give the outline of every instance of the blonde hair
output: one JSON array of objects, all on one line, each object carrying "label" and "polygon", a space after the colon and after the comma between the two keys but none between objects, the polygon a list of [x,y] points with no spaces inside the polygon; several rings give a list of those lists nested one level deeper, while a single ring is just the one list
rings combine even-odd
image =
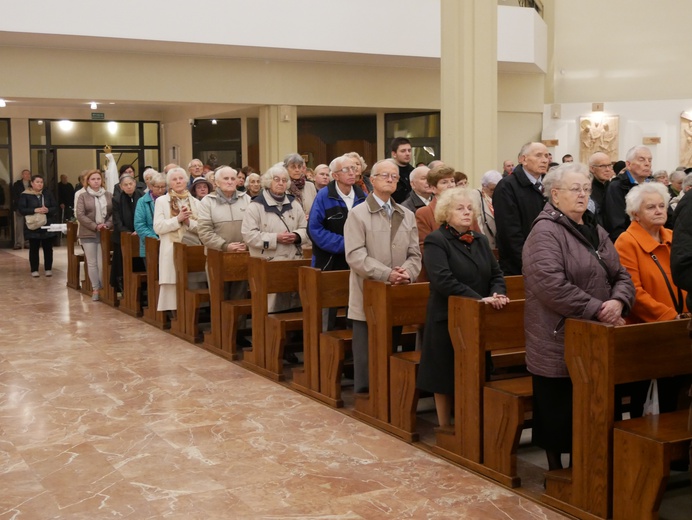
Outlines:
[{"label": "blonde hair", "polygon": [[472,190],[467,187],[455,187],[444,191],[438,199],[434,214],[435,220],[440,225],[448,223],[451,214],[454,206],[461,200],[467,200],[472,203],[473,213],[472,217],[475,221],[480,212],[480,207],[478,201],[472,194]]}]

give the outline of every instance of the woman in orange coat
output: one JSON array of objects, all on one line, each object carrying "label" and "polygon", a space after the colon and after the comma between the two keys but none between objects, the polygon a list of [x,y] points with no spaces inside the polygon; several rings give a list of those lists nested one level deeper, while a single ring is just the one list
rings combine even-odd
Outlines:
[{"label": "woman in orange coat", "polygon": [[[662,321],[677,319],[687,316],[686,293],[674,285],[670,264],[672,235],[672,231],[664,227],[670,195],[663,184],[654,182],[636,185],[626,196],[626,211],[632,221],[626,231],[620,235],[615,244],[622,264],[630,274],[636,290],[635,303],[630,314],[626,319],[626,323],[636,323]],[[679,385],[673,380],[659,380],[659,401],[661,412],[675,410]],[[648,382],[636,385],[632,396],[633,416],[639,416],[638,404],[643,406]]]}]

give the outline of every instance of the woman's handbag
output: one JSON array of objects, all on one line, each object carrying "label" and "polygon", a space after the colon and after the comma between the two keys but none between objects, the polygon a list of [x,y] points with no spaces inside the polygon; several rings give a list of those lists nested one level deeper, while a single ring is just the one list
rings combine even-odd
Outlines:
[{"label": "woman's handbag", "polygon": [[47,224],[47,218],[45,214],[41,213],[37,213],[25,216],[25,221],[26,225],[29,230],[36,230]]}]

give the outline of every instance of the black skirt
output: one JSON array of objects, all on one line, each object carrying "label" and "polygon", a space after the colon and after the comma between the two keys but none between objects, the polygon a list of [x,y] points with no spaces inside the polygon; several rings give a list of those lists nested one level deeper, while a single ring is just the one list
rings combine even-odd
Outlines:
[{"label": "black skirt", "polygon": [[448,330],[448,320],[426,323],[421,352],[421,359],[417,381],[417,387],[421,390],[434,393],[454,395],[454,348]]},{"label": "black skirt", "polygon": [[533,419],[532,440],[533,444],[548,451],[563,453],[571,453],[572,449],[572,383],[570,377],[558,378],[551,378],[533,375]]}]

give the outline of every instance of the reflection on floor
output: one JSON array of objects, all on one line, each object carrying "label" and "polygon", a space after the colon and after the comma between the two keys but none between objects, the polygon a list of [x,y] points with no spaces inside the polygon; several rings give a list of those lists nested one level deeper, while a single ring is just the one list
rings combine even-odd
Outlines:
[{"label": "reflection on floor", "polygon": [[[26,251],[0,251],[0,313],[0,439],[0,518],[171,518],[190,519],[235,518],[424,519],[557,519],[566,517],[392,437],[245,370],[65,287],[65,248],[56,250],[53,278],[30,278]],[[420,420],[423,441],[431,441],[434,414],[430,401],[423,400]],[[664,502],[665,519],[690,518],[680,511],[691,511],[687,487],[669,513]],[[542,464],[541,456],[528,446],[521,453],[533,469]]]}]

